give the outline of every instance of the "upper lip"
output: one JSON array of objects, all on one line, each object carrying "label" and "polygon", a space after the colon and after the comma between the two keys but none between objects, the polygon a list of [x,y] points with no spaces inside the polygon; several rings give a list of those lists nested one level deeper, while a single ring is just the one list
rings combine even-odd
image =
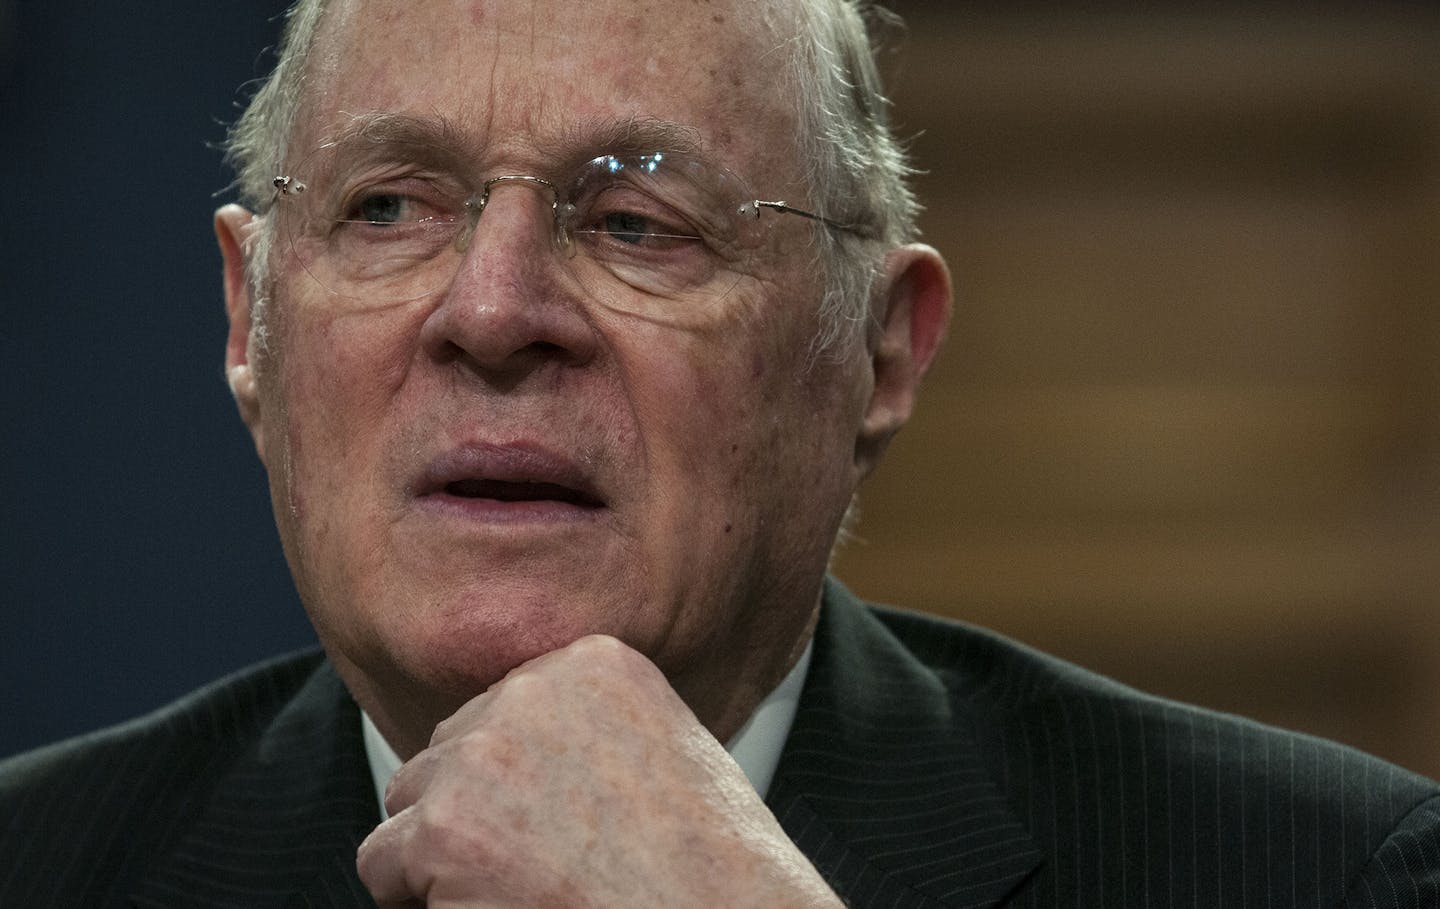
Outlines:
[{"label": "upper lip", "polygon": [[442,494],[516,500],[557,500],[587,507],[602,507],[605,502],[590,472],[579,462],[542,445],[520,442],[498,443],[467,443],[443,452],[426,465],[411,486],[416,497]]}]

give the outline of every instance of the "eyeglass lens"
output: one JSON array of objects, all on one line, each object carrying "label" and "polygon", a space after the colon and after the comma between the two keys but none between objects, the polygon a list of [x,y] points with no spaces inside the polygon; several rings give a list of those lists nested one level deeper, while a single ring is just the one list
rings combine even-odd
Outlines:
[{"label": "eyeglass lens", "polygon": [[552,220],[549,231],[536,230],[536,253],[552,255],[573,288],[617,309],[643,309],[703,306],[729,291],[746,271],[767,227],[755,214],[752,196],[736,176],[697,158],[676,153],[610,154],[594,157],[557,181],[528,175],[494,174],[480,184],[435,163],[444,156],[419,153],[411,146],[368,143],[361,160],[333,160],[298,170],[279,204],[280,231],[297,262],[343,306],[382,306],[431,296],[449,287],[473,243],[485,243],[484,213],[499,204],[526,205]]}]

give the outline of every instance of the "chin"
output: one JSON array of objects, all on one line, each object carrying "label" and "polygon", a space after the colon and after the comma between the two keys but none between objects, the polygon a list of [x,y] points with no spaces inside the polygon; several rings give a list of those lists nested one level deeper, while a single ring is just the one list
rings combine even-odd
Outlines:
[{"label": "chin", "polygon": [[583,619],[588,611],[560,607],[551,596],[535,602],[517,602],[487,596],[483,605],[456,608],[411,622],[396,630],[392,651],[405,674],[427,689],[465,700],[477,696],[516,667],[592,633],[615,633]]}]

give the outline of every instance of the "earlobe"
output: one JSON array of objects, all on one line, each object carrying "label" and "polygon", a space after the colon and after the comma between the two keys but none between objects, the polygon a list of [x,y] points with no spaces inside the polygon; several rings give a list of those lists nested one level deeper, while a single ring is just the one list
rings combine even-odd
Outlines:
[{"label": "earlobe", "polygon": [[951,311],[951,284],[948,269],[938,252],[925,244],[909,244],[888,254],[881,300],[877,301],[876,316],[879,323],[869,349],[873,384],[856,445],[856,466],[861,476],[868,474],[878,463],[889,442],[911,415],[920,384],[945,338]]},{"label": "earlobe", "polygon": [[247,242],[256,225],[255,215],[238,205],[228,204],[217,210],[214,219],[214,228],[222,256],[225,303],[228,321],[228,330],[225,357],[226,378],[240,414],[263,459],[262,428],[259,394],[254,372],[251,294],[247,273]]}]

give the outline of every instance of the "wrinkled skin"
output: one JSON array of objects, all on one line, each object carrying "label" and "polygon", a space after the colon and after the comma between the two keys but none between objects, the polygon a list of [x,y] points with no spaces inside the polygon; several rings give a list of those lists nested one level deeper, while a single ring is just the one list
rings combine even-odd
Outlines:
[{"label": "wrinkled skin", "polygon": [[[548,212],[533,192],[511,189],[492,197],[454,282],[424,297],[355,309],[340,307],[301,269],[277,254],[271,301],[256,319],[244,261],[257,219],[232,205],[217,214],[231,324],[226,372],[268,474],[281,538],[304,603],[333,663],[388,741],[412,763],[396,798],[397,816],[378,831],[365,860],[387,900],[456,894],[453,904],[528,905],[549,885],[456,875],[463,853],[421,873],[405,863],[424,860],[402,834],[435,838],[438,822],[457,844],[492,842],[466,825],[500,784],[540,831],[589,793],[599,815],[627,790],[661,779],[654,764],[558,762],[573,779],[512,775],[467,788],[460,781],[490,769],[486,747],[528,764],[563,746],[582,756],[631,725],[606,712],[644,721],[648,743],[705,743],[648,756],[673,763],[666,800],[638,800],[602,844],[619,854],[654,856],[677,819],[736,833],[738,863],[709,867],[710,880],[815,881],[800,874],[756,875],[755,855],[795,864],[760,802],[730,797],[740,773],[718,749],[793,664],[813,629],[827,556],[852,493],[904,420],[948,318],[949,282],[935,252],[917,245],[891,251],[875,331],[833,357],[811,360],[821,282],[807,252],[809,223],[790,217],[717,305],[668,320],[603,308],[560,277],[549,242]],[[451,126],[481,174],[550,174],[558,158],[595,155],[594,136],[632,117],[675,124],[693,132],[708,156],[796,205],[809,200],[792,153],[796,114],[768,87],[782,83],[780,46],[788,17],[756,15],[756,3],[651,6],[607,0],[594,3],[336,3],[320,29],[293,147],[311,149],[362,113],[396,113]],[[566,501],[461,501],[436,484],[455,475],[583,487],[585,507]],[[498,682],[522,665],[550,695],[529,701],[497,697]],[[576,668],[576,641],[600,634],[606,658]]]},{"label": "wrinkled skin", "polygon": [[[439,726],[432,745],[395,775],[385,801],[393,816],[361,846],[360,874],[378,900],[400,903],[423,896],[429,906],[469,906],[481,894],[485,905],[544,906],[837,906],[818,874],[796,850],[722,746],[702,728],[651,662],[612,638],[588,637],[521,667]],[[596,738],[574,736],[575,728],[594,729]],[[636,768],[644,768],[644,785],[635,785]]]}]

